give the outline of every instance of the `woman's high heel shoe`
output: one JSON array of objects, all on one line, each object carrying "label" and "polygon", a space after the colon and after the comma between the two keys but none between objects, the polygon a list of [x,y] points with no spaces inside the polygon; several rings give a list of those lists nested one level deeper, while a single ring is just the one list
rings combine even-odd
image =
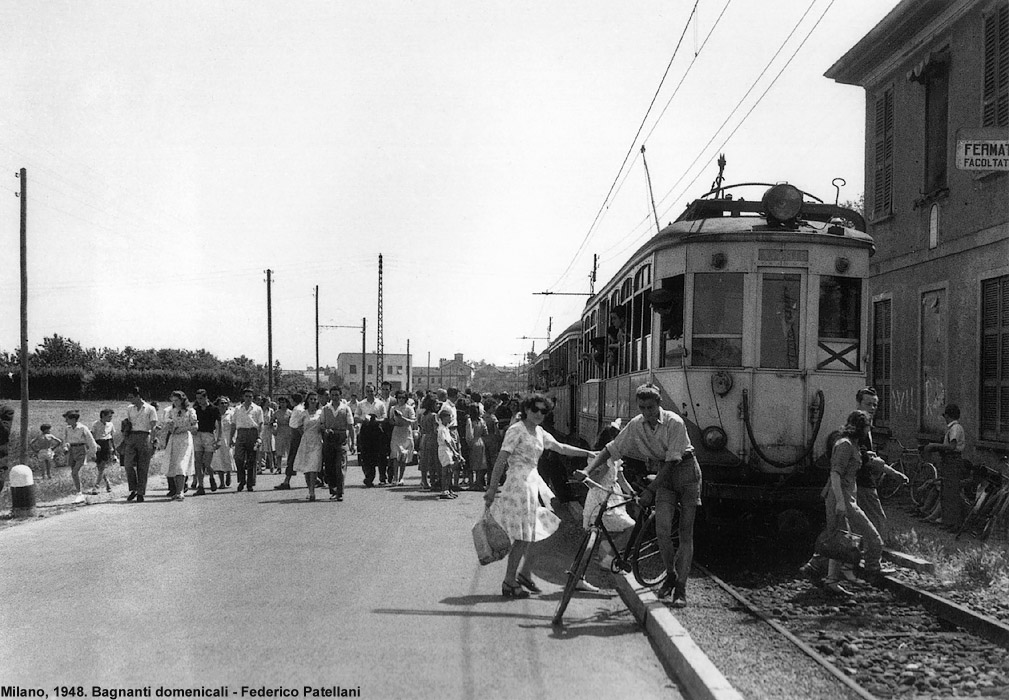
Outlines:
[{"label": "woman's high heel shoe", "polygon": [[523,589],[521,585],[516,584],[514,586],[506,582],[502,582],[501,595],[507,598],[526,598],[530,596],[529,592]]},{"label": "woman's high heel shoe", "polygon": [[520,585],[532,593],[541,593],[542,589],[529,577],[522,574],[517,574],[516,580]]}]

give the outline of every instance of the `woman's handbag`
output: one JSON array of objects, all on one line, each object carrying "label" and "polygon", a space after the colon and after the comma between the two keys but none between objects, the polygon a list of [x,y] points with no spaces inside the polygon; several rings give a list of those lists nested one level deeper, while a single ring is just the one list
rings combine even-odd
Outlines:
[{"label": "woman's handbag", "polygon": [[506,531],[495,520],[487,507],[482,516],[474,526],[472,531],[474,543],[480,564],[485,565],[502,559],[507,556],[511,546],[511,541]]},{"label": "woman's handbag", "polygon": [[815,552],[823,557],[854,565],[858,564],[861,558],[860,543],[861,537],[850,531],[850,527],[846,517],[837,519],[835,528],[831,531],[825,530],[818,536],[815,547]]}]

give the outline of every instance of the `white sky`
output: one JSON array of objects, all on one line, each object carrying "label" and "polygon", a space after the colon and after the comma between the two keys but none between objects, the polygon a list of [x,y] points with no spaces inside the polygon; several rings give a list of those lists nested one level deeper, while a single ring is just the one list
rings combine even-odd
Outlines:
[{"label": "white sky", "polygon": [[[377,257],[384,254],[385,353],[403,353],[408,339],[417,365],[461,352],[468,359],[513,365],[552,319],[554,336],[577,319],[585,297],[533,295],[544,290],[586,293],[593,252],[600,254],[600,286],[653,231],[641,158],[629,162],[626,179],[594,228],[592,223],[635,136],[694,2],[572,0],[279,2],[152,2],[76,0],[30,4],[0,3],[0,183],[0,350],[19,345],[18,168],[28,168],[29,347],[56,332],[88,346],[205,348],[223,359],[243,355],[267,361],[265,269],[273,268],[274,356],[287,369],[314,365],[314,285],[320,285],[320,323],[352,325],[368,318],[368,351],[376,349]],[[863,189],[863,90],[835,84],[822,74],[896,5],[896,0],[733,0],[696,59],[726,0],[702,0],[633,154],[644,140],[662,224],[710,187],[720,146],[727,156],[726,181],[787,181],[833,202],[832,177],[848,180],[840,198],[854,200]],[[322,330],[320,363],[334,364],[339,351],[360,352],[359,331]],[[742,119],[826,9],[825,18],[755,110]],[[809,13],[748,97],[743,96],[808,8]]]}]

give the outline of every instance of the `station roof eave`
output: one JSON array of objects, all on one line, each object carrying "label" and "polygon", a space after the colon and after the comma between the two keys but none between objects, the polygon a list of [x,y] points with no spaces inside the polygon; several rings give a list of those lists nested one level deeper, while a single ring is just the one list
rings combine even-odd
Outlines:
[{"label": "station roof eave", "polygon": [[824,76],[838,83],[865,87],[869,75],[896,52],[904,50],[912,43],[915,36],[932,20],[951,6],[949,0],[902,0],[871,30],[827,70]]}]

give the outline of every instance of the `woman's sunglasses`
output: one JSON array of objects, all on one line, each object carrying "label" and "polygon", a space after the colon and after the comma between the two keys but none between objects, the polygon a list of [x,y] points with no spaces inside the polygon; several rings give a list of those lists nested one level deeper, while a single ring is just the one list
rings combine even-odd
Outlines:
[{"label": "woman's sunglasses", "polygon": [[532,413],[537,413],[545,415],[549,412],[548,408],[541,406],[533,406],[528,410]]}]

